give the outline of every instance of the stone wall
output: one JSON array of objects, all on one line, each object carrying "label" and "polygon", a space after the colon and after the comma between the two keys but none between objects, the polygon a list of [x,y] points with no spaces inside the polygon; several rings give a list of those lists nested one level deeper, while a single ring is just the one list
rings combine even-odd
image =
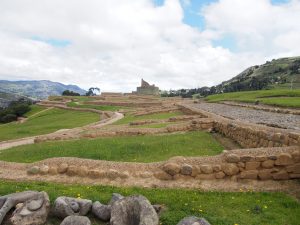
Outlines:
[{"label": "stone wall", "polygon": [[289,147],[287,148],[261,149],[234,150],[226,152],[220,155],[212,157],[192,158],[176,158],[165,163],[160,167],[161,171],[157,172],[155,176],[160,179],[169,180],[185,178],[204,179],[223,179],[228,178],[236,180],[241,179],[278,180],[300,179],[300,153],[299,148],[293,147]]},{"label": "stone wall", "polygon": [[300,179],[300,148],[295,147],[288,147],[252,149],[245,149],[226,151],[216,156],[200,157],[174,157],[165,162],[149,163],[137,163],[115,162],[96,160],[69,158],[57,158],[49,159],[36,163],[27,166],[27,173],[31,175],[46,175],[50,176],[63,175],[82,177],[86,177],[92,179],[102,179],[104,178],[112,180],[117,179],[127,179],[131,178],[138,179],[150,179],[166,180],[170,181],[175,180],[199,180],[228,179],[235,181],[244,179],[261,180],[279,180]]},{"label": "stone wall", "polygon": [[187,105],[180,105],[182,111],[190,113],[188,114],[198,114],[204,117],[208,117],[214,121],[213,127],[216,132],[220,133],[229,138],[235,141],[240,145],[245,148],[273,147],[299,146],[300,146],[300,133],[293,130],[283,129],[279,128],[275,128],[257,124],[252,124],[244,122],[228,119],[221,116],[215,115],[215,114],[191,107]]}]

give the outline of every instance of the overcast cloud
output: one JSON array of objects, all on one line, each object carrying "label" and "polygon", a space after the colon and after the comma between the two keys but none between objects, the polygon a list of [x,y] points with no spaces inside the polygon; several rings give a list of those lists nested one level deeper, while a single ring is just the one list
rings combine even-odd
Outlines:
[{"label": "overcast cloud", "polygon": [[[268,0],[225,0],[215,1],[198,9],[199,17],[204,18],[204,29],[196,28],[184,23],[184,8],[191,1],[165,0],[163,5],[157,6],[150,0],[0,0],[0,79],[10,80],[43,79],[78,85],[84,88],[92,86],[98,86],[104,91],[132,91],[139,84],[141,77],[163,89],[189,88],[214,85],[230,78],[249,66],[262,63],[273,58],[300,55],[300,0],[294,0],[279,4],[273,4]],[[232,44],[225,44],[227,39]]]}]

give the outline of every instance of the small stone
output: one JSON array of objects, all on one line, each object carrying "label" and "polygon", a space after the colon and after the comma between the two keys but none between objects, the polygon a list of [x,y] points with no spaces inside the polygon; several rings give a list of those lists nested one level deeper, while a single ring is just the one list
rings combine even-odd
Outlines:
[{"label": "small stone", "polygon": [[154,173],[154,177],[155,177],[160,180],[172,180],[173,178],[174,177],[164,171],[159,171]]},{"label": "small stone", "polygon": [[49,166],[45,165],[44,165],[40,167],[40,174],[45,175],[49,172]]},{"label": "small stone", "polygon": [[236,154],[228,154],[226,157],[226,161],[229,163],[236,163],[240,161],[240,157]]},{"label": "small stone", "polygon": [[259,162],[253,161],[251,162],[246,162],[246,164],[245,169],[248,170],[256,170],[258,167],[259,169],[259,167],[261,163]]},{"label": "small stone", "polygon": [[171,175],[171,176],[175,176],[174,175],[179,173],[181,168],[180,167],[178,164],[174,163],[166,163],[163,167],[162,169],[167,173]]},{"label": "small stone", "polygon": [[210,180],[215,179],[215,174],[198,174],[196,177],[196,179],[203,180]]},{"label": "small stone", "polygon": [[210,223],[206,220],[204,218],[200,218],[193,216],[189,216],[191,217],[186,217],[180,221],[177,225],[210,225]]},{"label": "small stone", "polygon": [[88,170],[87,166],[81,166],[79,167],[77,172],[79,176],[84,177],[86,177],[88,174]]},{"label": "small stone", "polygon": [[152,173],[146,171],[146,172],[141,173],[140,176],[140,177],[144,178],[148,178],[152,177]]},{"label": "small stone", "polygon": [[263,162],[262,163],[262,167],[265,168],[273,168],[274,166],[274,160],[267,160]]},{"label": "small stone", "polygon": [[58,168],[58,172],[61,173],[66,173],[68,169],[68,165],[69,164],[63,163],[59,165]]},{"label": "small stone", "polygon": [[181,168],[181,174],[186,175],[191,175],[193,170],[193,167],[191,165],[187,164],[183,164]]},{"label": "small stone", "polygon": [[226,175],[231,176],[236,174],[239,173],[239,168],[235,165],[237,164],[231,163],[226,163],[228,164],[224,164],[222,167],[222,169]]},{"label": "small stone", "polygon": [[295,152],[291,152],[293,153],[291,154],[294,161],[296,162],[300,162],[300,151],[293,151]]},{"label": "small stone", "polygon": [[256,156],[255,159],[256,161],[261,162],[265,161],[269,158],[268,157],[264,155],[259,155],[261,156]]},{"label": "small stone", "polygon": [[67,174],[69,176],[73,176],[77,175],[78,168],[76,167],[78,166],[74,166],[72,165],[68,167]]},{"label": "small stone", "polygon": [[120,174],[117,170],[113,169],[108,169],[110,170],[106,171],[106,177],[112,180],[116,179],[116,178],[120,177]]},{"label": "small stone", "polygon": [[213,173],[213,169],[211,165],[202,165],[200,166],[201,172],[202,172],[206,174],[210,174]]},{"label": "small stone", "polygon": [[246,170],[248,171],[244,171],[240,173],[240,178],[243,179],[257,179],[258,173],[258,171],[256,170]]},{"label": "small stone", "polygon": [[260,180],[267,180],[272,179],[272,175],[273,169],[262,169],[264,170],[260,170],[258,173],[258,176]]},{"label": "small stone", "polygon": [[289,178],[289,174],[284,170],[282,170],[276,173],[273,173],[272,176],[274,180],[288,180]]},{"label": "small stone", "polygon": [[221,171],[222,167],[221,169],[221,165],[213,165],[212,168],[213,166],[213,171],[216,172],[217,172]]},{"label": "small stone", "polygon": [[31,175],[35,175],[39,173],[40,171],[40,167],[36,166],[34,166],[30,168],[27,170],[27,173]]},{"label": "small stone", "polygon": [[240,161],[245,162],[253,161],[254,159],[254,157],[249,155],[244,155],[240,157]]},{"label": "small stone", "polygon": [[225,173],[221,171],[219,173],[218,171],[215,175],[215,178],[220,179],[224,178],[225,177]]},{"label": "small stone", "polygon": [[291,165],[286,167],[286,171],[288,172],[295,173],[300,173],[300,163],[296,163],[298,164]]},{"label": "small stone", "polygon": [[277,160],[277,156],[273,155],[270,155],[269,157],[268,155],[268,159],[273,160]]},{"label": "small stone", "polygon": [[48,172],[50,175],[54,175],[58,174],[58,168],[56,167],[50,167]]},{"label": "small stone", "polygon": [[237,166],[241,168],[245,168],[245,163],[243,162],[239,162],[238,161]]},{"label": "small stone", "polygon": [[90,170],[88,171],[88,175],[90,178],[94,178],[94,179],[98,178],[102,178],[104,175],[103,171],[98,170],[94,169],[96,170]]},{"label": "small stone", "polygon": [[67,217],[62,221],[61,225],[91,225],[91,222],[88,217],[84,216],[69,216]]},{"label": "small stone", "polygon": [[289,165],[293,163],[292,156],[288,153],[281,153],[278,157],[276,161],[275,160],[275,165]]}]

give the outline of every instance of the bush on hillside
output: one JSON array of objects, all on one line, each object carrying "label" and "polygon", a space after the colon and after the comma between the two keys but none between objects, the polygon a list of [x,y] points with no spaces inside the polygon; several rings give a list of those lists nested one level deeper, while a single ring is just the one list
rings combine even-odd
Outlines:
[{"label": "bush on hillside", "polygon": [[62,92],[62,95],[65,96],[80,96],[80,94],[79,93],[68,90],[66,90]]},{"label": "bush on hillside", "polygon": [[23,115],[31,110],[30,105],[33,104],[29,101],[24,99],[20,99],[16,101],[12,101],[7,108],[0,108],[0,123],[6,123],[11,122],[17,120],[17,117],[23,116]]}]

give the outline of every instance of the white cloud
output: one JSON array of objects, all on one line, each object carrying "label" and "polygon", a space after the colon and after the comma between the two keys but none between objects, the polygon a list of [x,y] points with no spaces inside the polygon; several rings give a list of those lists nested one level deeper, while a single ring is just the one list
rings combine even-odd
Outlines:
[{"label": "white cloud", "polygon": [[[183,23],[184,12],[179,0],[166,0],[164,6],[156,7],[151,0],[130,0],[126,1],[114,0],[39,0],[1,0],[0,5],[0,79],[47,79],[68,83],[72,83],[86,88],[97,85],[103,90],[124,91],[132,91],[139,83],[139,79],[144,78],[151,83],[155,83],[163,89],[186,88],[216,84],[235,75],[247,66],[259,63],[273,56],[284,56],[300,54],[298,42],[300,31],[295,21],[300,21],[299,14],[300,1],[293,1],[288,4],[274,6],[267,0],[224,0],[208,5],[202,12],[206,20],[206,30],[200,31]],[[211,41],[228,34],[235,37],[240,48],[237,52],[233,52],[223,47],[214,47]],[[34,37],[40,37],[46,39],[68,40],[72,43],[65,47],[56,47],[44,42],[30,39]]]}]

